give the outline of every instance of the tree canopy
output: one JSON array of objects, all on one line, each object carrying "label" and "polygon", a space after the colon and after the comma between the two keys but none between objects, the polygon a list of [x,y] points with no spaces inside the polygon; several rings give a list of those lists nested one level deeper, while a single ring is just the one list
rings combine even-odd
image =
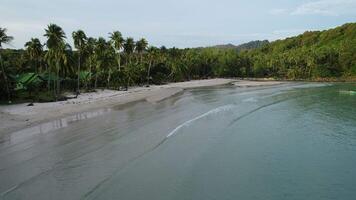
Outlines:
[{"label": "tree canopy", "polygon": [[[19,94],[15,91],[17,76],[22,74],[35,73],[44,80],[38,86],[41,91],[46,91],[53,95],[57,100],[63,91],[77,91],[81,89],[90,90],[98,88],[125,89],[130,85],[159,84],[168,82],[217,77],[271,77],[279,79],[298,80],[315,80],[329,78],[344,78],[356,76],[356,23],[349,23],[333,29],[322,31],[308,31],[300,35],[272,42],[258,41],[239,46],[242,48],[223,48],[219,46],[204,48],[190,48],[182,49],[150,46],[145,38],[136,41],[131,37],[124,38],[119,31],[114,31],[108,35],[107,39],[103,37],[95,38],[87,36],[83,30],[79,30],[72,33],[75,51],[67,44],[65,31],[57,24],[51,24],[43,30],[46,40],[43,45],[38,38],[33,38],[25,44],[25,50],[21,49],[17,50],[0,48],[2,70],[0,80],[0,84],[7,85],[8,89],[1,87],[0,91],[2,100],[9,94],[14,98]],[[10,42],[14,38],[6,34],[6,28],[0,28],[0,47]]]}]

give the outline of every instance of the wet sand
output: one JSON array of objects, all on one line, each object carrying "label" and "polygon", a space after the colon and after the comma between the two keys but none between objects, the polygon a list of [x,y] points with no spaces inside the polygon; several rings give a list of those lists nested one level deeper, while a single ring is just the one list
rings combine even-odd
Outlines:
[{"label": "wet sand", "polygon": [[[288,82],[280,85],[255,87],[230,85],[202,88],[190,89],[159,102],[154,99],[88,111],[57,119],[0,136],[0,199],[54,199],[131,199],[255,199],[285,199],[286,192],[300,199],[312,195],[314,199],[322,199],[319,194],[324,192],[328,196],[340,196],[342,200],[354,195],[354,180],[350,174],[355,165],[354,152],[355,119],[354,96],[339,94],[339,90],[347,90],[351,87],[324,84]],[[280,185],[286,186],[281,193]],[[252,86],[261,83],[250,82]],[[335,157],[340,161],[334,163]],[[162,93],[167,89],[162,88]]]},{"label": "wet sand", "polygon": [[163,100],[180,93],[186,89],[204,87],[232,84],[239,87],[252,87],[274,85],[280,84],[283,82],[271,81],[253,81],[229,79],[209,79],[207,80],[197,80],[184,82],[172,83],[165,85],[146,87],[135,87],[131,88],[127,91],[99,90],[93,93],[82,93],[78,98],[60,102],[40,103],[35,103],[34,106],[27,106],[28,103],[11,105],[0,106],[0,135],[5,134],[48,121],[69,116],[75,114],[104,108],[108,108],[133,102],[142,101],[146,101],[155,104]]}]

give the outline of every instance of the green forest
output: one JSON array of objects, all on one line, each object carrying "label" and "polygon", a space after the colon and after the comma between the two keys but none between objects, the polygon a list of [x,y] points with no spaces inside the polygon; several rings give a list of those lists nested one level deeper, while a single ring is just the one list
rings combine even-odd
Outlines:
[{"label": "green forest", "polygon": [[[248,77],[281,79],[286,80],[308,80],[312,81],[339,80],[353,80],[356,76],[356,23],[348,23],[334,29],[323,31],[308,31],[298,36],[272,42],[265,42],[260,47],[240,49],[216,47],[182,49],[150,46],[144,37],[137,41],[130,37],[124,37],[119,31],[115,31],[103,37],[95,38],[89,36],[82,30],[75,31],[68,36],[60,26],[52,23],[45,28],[43,33],[46,39],[43,44],[38,38],[32,38],[24,45],[24,49],[5,49],[6,45],[17,39],[7,34],[6,27],[0,27],[0,85],[0,98],[2,102],[10,102],[22,100],[43,101],[54,101],[63,99],[62,92],[72,92],[76,94],[83,92],[92,91],[98,88],[106,88],[118,90],[127,90],[130,85],[146,86],[171,82],[220,77],[229,77],[244,78]],[[67,41],[68,37],[72,37],[74,42],[72,47]]]}]

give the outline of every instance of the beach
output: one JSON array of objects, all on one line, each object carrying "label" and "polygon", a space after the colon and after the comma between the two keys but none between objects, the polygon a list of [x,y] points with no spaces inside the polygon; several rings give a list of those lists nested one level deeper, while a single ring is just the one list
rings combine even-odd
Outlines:
[{"label": "beach", "polygon": [[294,195],[300,199],[310,195],[315,199],[321,199],[318,194],[323,193],[329,196],[340,196],[342,200],[355,195],[354,185],[355,167],[355,96],[339,92],[351,89],[354,84],[344,84],[256,81],[215,79],[209,80],[175,83],[147,88],[129,88],[129,92],[104,90],[93,93],[82,93],[79,98],[63,102],[35,104],[33,107],[24,105],[5,106],[0,109],[7,111],[7,115],[42,120],[24,128],[22,123],[14,124],[21,129],[0,136],[0,199],[66,199],[70,200],[83,199],[132,199],[136,200],[153,199],[213,199],[217,194],[223,199],[285,199],[284,193],[280,194],[280,186],[284,185],[283,192]]},{"label": "beach", "polygon": [[131,87],[128,91],[100,90],[90,93],[83,93],[76,98],[65,101],[42,103],[34,103],[34,106],[27,106],[28,103],[9,105],[4,105],[0,106],[0,135],[15,131],[41,123],[79,113],[126,104],[139,101],[146,101],[155,104],[163,100],[180,93],[187,89],[203,87],[219,86],[220,85],[232,84],[238,87],[251,87],[266,86],[282,84],[284,82],[274,81],[255,81],[217,78],[217,79],[198,80],[182,82],[172,83],[164,85],[153,85],[149,87]]}]

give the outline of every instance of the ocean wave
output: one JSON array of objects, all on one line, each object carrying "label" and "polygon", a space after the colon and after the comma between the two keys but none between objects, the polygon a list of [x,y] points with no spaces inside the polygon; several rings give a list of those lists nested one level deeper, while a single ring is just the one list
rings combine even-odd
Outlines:
[{"label": "ocean wave", "polygon": [[229,111],[236,107],[235,105],[230,104],[228,105],[222,106],[211,110],[198,116],[183,123],[178,126],[167,135],[166,138],[168,138],[176,134],[181,128],[186,127],[190,125],[194,122],[198,120],[206,117],[209,116],[223,112]]},{"label": "ocean wave", "polygon": [[256,98],[252,97],[251,98],[243,99],[242,102],[258,102],[258,100]]},{"label": "ocean wave", "polygon": [[308,83],[300,85],[292,86],[289,88],[296,89],[302,89],[307,88],[322,87],[331,86],[334,84],[328,83]]}]

